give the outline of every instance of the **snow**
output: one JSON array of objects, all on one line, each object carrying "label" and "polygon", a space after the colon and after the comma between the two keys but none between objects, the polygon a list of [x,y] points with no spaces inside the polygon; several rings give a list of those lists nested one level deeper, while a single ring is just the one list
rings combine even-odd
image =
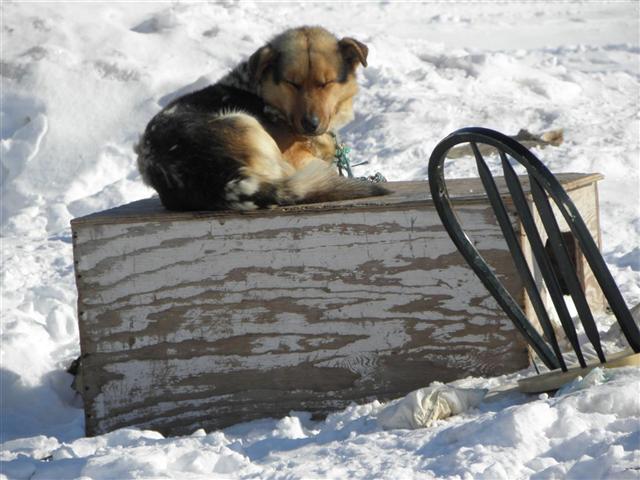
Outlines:
[{"label": "snow", "polygon": [[[629,306],[640,302],[640,23],[640,4],[634,1],[611,3],[358,3],[266,4],[243,2],[199,3],[2,3],[1,201],[2,282],[0,376],[2,411],[0,434],[0,479],[241,478],[490,478],[637,478],[640,474],[640,376],[636,369],[597,370],[553,396],[528,396],[510,391],[491,394],[475,408],[418,430],[382,429],[377,420],[382,404],[354,405],[319,422],[300,411],[281,419],[265,419],[213,432],[196,431],[189,437],[164,438],[157,432],[126,429],[92,438],[83,438],[83,412],[65,369],[79,352],[69,219],[149,196],[137,173],[132,145],[152,115],[173,98],[216,80],[275,34],[288,27],[309,22],[364,41],[370,47],[369,68],[361,70],[355,120],[341,132],[357,161],[368,160],[355,174],[380,171],[390,180],[425,179],[427,159],[436,143],[458,127],[477,125],[515,134],[521,127],[536,132],[563,127],[566,141],[559,147],[538,152],[553,172],[601,172],[600,197],[604,256]],[[468,378],[454,383],[455,387],[504,391],[532,370],[497,378]],[[606,347],[623,345],[618,327],[610,317],[601,316]],[[472,162],[448,166],[454,176],[473,175]]]}]

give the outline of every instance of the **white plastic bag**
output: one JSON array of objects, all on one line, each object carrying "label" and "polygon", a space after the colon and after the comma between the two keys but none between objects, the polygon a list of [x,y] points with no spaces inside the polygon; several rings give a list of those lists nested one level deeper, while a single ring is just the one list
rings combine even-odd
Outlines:
[{"label": "white plastic bag", "polygon": [[408,394],[404,398],[392,401],[378,414],[378,424],[385,429],[413,429],[431,426],[436,420],[445,418],[462,413],[480,404],[487,393],[488,389],[463,389],[436,383]]}]

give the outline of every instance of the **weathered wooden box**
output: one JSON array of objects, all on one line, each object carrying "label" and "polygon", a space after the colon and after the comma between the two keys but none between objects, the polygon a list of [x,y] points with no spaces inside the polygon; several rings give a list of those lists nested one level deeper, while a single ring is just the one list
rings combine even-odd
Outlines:
[{"label": "weathered wooden box", "polygon": [[[528,366],[527,348],[520,336],[460,256],[444,230],[430,200],[426,182],[391,182],[392,196],[275,209],[244,214],[228,212],[167,212],[153,198],[72,220],[82,360],[78,381],[84,398],[87,434],[92,435],[131,425],[156,429],[166,434],[186,434],[198,428],[212,429],[256,418],[285,415],[291,410],[326,412],[356,402],[394,398],[437,380],[445,382],[470,375],[498,375]],[[499,229],[477,179],[449,183],[461,220],[517,298],[526,300]],[[594,236],[598,239],[596,175],[567,174],[558,176],[584,213]],[[589,275],[581,270],[586,285]]]}]

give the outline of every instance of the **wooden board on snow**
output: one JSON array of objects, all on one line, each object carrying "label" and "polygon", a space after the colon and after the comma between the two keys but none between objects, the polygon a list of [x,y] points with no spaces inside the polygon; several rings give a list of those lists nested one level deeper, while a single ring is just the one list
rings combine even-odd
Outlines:
[{"label": "wooden board on snow", "polygon": [[[526,344],[458,253],[441,224],[429,196],[427,182],[391,182],[392,196],[246,212],[167,212],[155,197],[72,221],[82,361],[78,379],[85,406],[87,435],[95,435],[128,425],[155,429],[167,434],[188,434],[199,428],[212,429],[257,418],[286,415],[291,409],[325,413],[355,402],[396,398],[436,380],[445,382],[470,375],[497,375],[523,368],[529,363]],[[449,188],[465,227],[516,298],[526,300],[501,233],[478,179],[452,180]],[[596,174],[565,174],[558,177],[573,198],[579,199],[578,208],[597,220]],[[589,223],[598,239],[597,221]],[[514,225],[519,222],[511,208]]]}]

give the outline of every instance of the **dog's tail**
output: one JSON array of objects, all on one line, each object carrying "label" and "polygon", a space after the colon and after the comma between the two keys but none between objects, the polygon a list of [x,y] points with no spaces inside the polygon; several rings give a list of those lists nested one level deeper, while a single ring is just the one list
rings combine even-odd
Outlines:
[{"label": "dog's tail", "polygon": [[238,148],[249,153],[247,158],[239,169],[238,174],[225,184],[223,198],[226,207],[239,210],[249,210],[280,205],[286,205],[344,200],[388,194],[388,190],[378,184],[338,176],[335,167],[329,163],[320,159],[313,159],[304,167],[297,171],[283,159],[280,149],[274,140],[264,129],[255,118],[241,112],[235,112],[218,117],[215,121],[230,123],[234,132],[241,132],[241,143]]},{"label": "dog's tail", "polygon": [[378,184],[362,180],[346,178],[337,175],[334,168],[323,161],[319,160],[310,163],[305,167],[291,176],[280,181],[276,188],[276,196],[278,205],[284,205],[302,203],[312,203],[344,200],[389,194],[390,191]]},{"label": "dog's tail", "polygon": [[225,190],[225,198],[228,208],[240,210],[250,210],[266,207],[345,200],[389,194],[389,190],[376,183],[338,176],[333,167],[321,160],[314,160],[302,169],[283,178],[275,179],[267,179],[252,175],[250,170],[245,169],[243,176],[227,183]]}]

